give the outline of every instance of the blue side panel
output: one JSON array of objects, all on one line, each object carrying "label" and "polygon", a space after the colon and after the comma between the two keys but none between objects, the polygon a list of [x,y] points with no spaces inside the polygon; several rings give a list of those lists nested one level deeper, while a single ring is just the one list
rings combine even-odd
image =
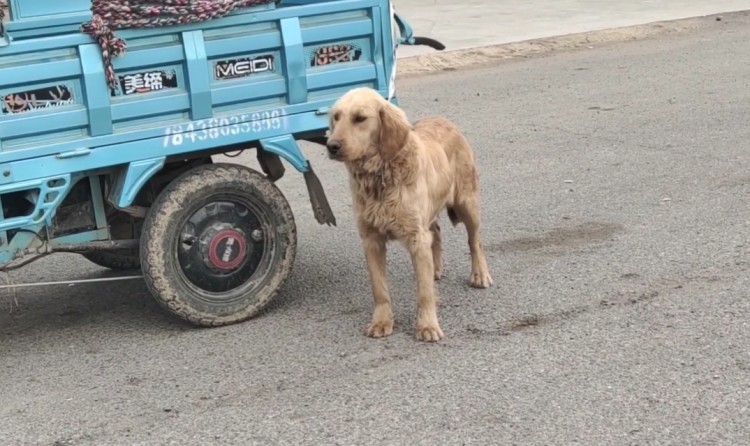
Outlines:
[{"label": "blue side panel", "polygon": [[190,114],[192,119],[202,119],[210,117],[212,113],[210,82],[209,78],[210,74],[207,65],[207,56],[202,32],[198,31],[191,31],[183,34],[183,43],[187,68],[187,88],[190,93]]},{"label": "blue side panel", "polygon": [[74,15],[84,13],[88,13],[91,6],[91,0],[67,0],[54,2],[48,1],[10,0],[12,15],[15,23],[21,23],[35,20],[40,21],[45,21],[45,27],[54,27],[66,22],[65,18],[58,18],[61,14],[66,15]]},{"label": "blue side panel", "polygon": [[392,5],[384,6],[379,8],[381,19],[381,24],[383,31],[381,35],[382,39],[382,55],[384,74],[387,81],[388,96],[397,105],[395,98],[395,90],[396,64],[397,36],[395,35],[397,32],[394,22],[394,18],[395,10]]},{"label": "blue side panel", "polygon": [[[113,60],[118,82],[114,91],[107,90],[99,46],[82,34],[17,40],[0,51],[0,96],[14,98],[31,97],[37,100],[9,102],[18,105],[18,110],[5,110],[0,117],[0,158],[9,159],[42,156],[71,141],[75,147],[97,148],[96,137],[111,136],[123,143],[149,129],[160,128],[162,133],[168,125],[221,117],[227,114],[262,114],[284,106],[303,106],[300,112],[320,108],[312,102],[333,101],[344,92],[356,86],[369,86],[387,93],[384,41],[391,25],[382,19],[389,2],[382,0],[341,0],[286,6],[247,13],[187,26],[118,31],[118,35],[126,39],[129,51]],[[57,20],[54,15],[30,8],[22,20]]]},{"label": "blue side panel", "polygon": [[[156,138],[175,137],[177,133],[185,133],[184,138],[210,138],[208,148],[228,144],[224,138],[234,133],[241,133],[246,136],[246,141],[255,141],[269,136],[266,132],[281,134],[290,133],[289,129],[293,129],[293,133],[300,133],[312,130],[327,130],[328,121],[325,116],[317,115],[320,119],[308,120],[305,115],[299,115],[299,125],[284,127],[280,127],[279,123],[288,123],[298,118],[287,118],[292,115],[301,114],[311,109],[315,111],[329,107],[334,101],[328,99],[308,102],[294,106],[272,108],[264,107],[258,110],[239,113],[227,112],[217,113],[215,117],[207,120],[189,121],[180,120],[163,122],[161,126],[149,128],[133,129],[108,135],[91,138],[89,142],[94,149],[81,148],[79,141],[75,139],[59,141],[42,146],[44,147],[33,146],[12,151],[0,151],[0,166],[9,169],[12,162],[43,157],[53,155],[60,159],[60,154],[83,150],[94,153],[100,147],[116,146],[126,141],[135,142]],[[190,154],[188,147],[184,147],[185,152],[173,152],[157,145],[154,149],[155,153],[171,156],[181,153]],[[9,178],[0,176],[0,185]],[[263,135],[257,134],[263,130]],[[34,153],[33,157],[27,154]]]},{"label": "blue side panel", "polygon": [[[18,40],[68,34],[77,32],[81,23],[88,22],[91,18],[91,0],[65,0],[54,2],[47,0],[11,0],[11,16],[12,20],[8,25],[8,29],[13,33],[13,37]],[[232,16],[246,14],[275,9],[275,3],[270,3],[240,9],[231,13]],[[191,30],[187,26],[178,31]],[[198,25],[191,28],[196,29],[203,27]]]},{"label": "blue side panel", "polygon": [[[389,95],[390,77],[394,64],[389,0],[285,0],[279,4],[243,9],[222,18],[181,26],[118,30],[115,34],[127,42],[127,53],[112,60],[117,82],[111,90],[106,81],[101,49],[96,41],[79,31],[80,24],[90,19],[90,0],[43,1],[35,0],[11,0],[12,16],[7,28],[11,42],[0,51],[0,198],[20,186],[49,187],[49,178],[78,178],[95,172],[109,174],[114,180],[109,200],[119,206],[128,206],[143,184],[162,168],[167,159],[189,158],[203,151],[218,151],[259,142],[264,149],[281,156],[300,172],[310,167],[294,141],[294,135],[324,133],[329,123],[323,111],[351,87],[367,86]],[[0,229],[48,223],[56,205],[55,201],[38,203],[32,216],[1,219]]]},{"label": "blue side panel", "polygon": [[[374,35],[370,36],[373,54],[373,59],[376,71],[376,82],[373,88],[380,90],[387,90],[387,80],[384,63],[384,55],[383,40],[382,35]],[[373,12],[373,26],[377,29],[381,29],[384,22],[388,26],[390,22],[389,21],[383,22],[381,11],[381,8],[375,8]]]},{"label": "blue side panel", "polygon": [[[138,161],[153,159],[155,154],[166,157],[210,149],[220,140],[223,144],[239,144],[250,139],[255,141],[270,140],[279,137],[307,132],[311,129],[325,129],[327,125],[327,116],[312,112],[291,114],[282,109],[277,109],[269,112],[237,115],[230,115],[171,126],[163,133],[151,133],[151,138],[99,147],[95,149],[78,152],[81,156],[67,157],[52,155],[1,164],[13,180],[11,184],[31,178],[35,178],[41,170],[49,175],[59,175],[72,170],[91,171]],[[306,170],[306,164],[299,162],[296,153],[282,153],[300,172]],[[5,189],[0,185],[0,193],[4,193]],[[0,176],[0,184],[4,177]]]},{"label": "blue side panel", "polygon": [[88,105],[89,135],[96,136],[109,134],[113,131],[112,118],[112,112],[110,100],[106,85],[101,82],[102,77],[104,77],[104,69],[101,54],[99,47],[93,44],[88,44],[79,46],[80,61],[82,65],[81,70],[83,74],[83,99]]},{"label": "blue side panel", "polygon": [[282,39],[285,49],[285,53],[283,58],[285,66],[287,92],[287,102],[290,104],[297,104],[306,102],[307,98],[307,87],[306,68],[303,49],[303,42],[299,19],[297,17],[280,20]]}]

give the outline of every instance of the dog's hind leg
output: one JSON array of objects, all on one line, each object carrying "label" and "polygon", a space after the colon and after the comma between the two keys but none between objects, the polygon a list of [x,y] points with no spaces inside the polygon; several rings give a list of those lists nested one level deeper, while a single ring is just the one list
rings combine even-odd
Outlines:
[{"label": "dog's hind leg", "polygon": [[493,281],[490,275],[482,244],[480,232],[480,217],[478,201],[476,193],[471,193],[466,196],[457,197],[457,199],[453,206],[453,210],[460,221],[463,222],[467,230],[471,259],[471,275],[469,281],[471,286],[478,288],[487,288],[492,285]]},{"label": "dog's hind leg", "polygon": [[441,229],[437,219],[430,227],[430,231],[432,234],[432,250],[434,269],[434,280],[441,280],[443,264],[442,253],[442,246]]},{"label": "dog's hind leg", "polygon": [[362,237],[363,246],[371,284],[374,306],[372,320],[370,324],[365,328],[365,334],[370,337],[378,338],[388,336],[393,332],[393,319],[391,301],[388,290],[387,280],[386,259],[386,238],[377,234],[367,234]]}]

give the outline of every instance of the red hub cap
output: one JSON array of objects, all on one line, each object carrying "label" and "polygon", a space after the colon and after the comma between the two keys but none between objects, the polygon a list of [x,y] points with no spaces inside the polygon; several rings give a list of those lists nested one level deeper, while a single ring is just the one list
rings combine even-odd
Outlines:
[{"label": "red hub cap", "polygon": [[223,270],[230,270],[235,268],[241,264],[247,255],[247,245],[243,235],[237,231],[233,230],[223,230],[216,234],[212,239],[209,246],[209,257],[212,264],[217,268]]}]

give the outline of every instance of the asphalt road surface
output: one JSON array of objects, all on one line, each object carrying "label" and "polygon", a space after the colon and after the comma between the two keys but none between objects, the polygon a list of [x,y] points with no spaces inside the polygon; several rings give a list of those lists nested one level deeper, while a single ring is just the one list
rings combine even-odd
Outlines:
[{"label": "asphalt road surface", "polygon": [[[0,295],[0,441],[4,445],[487,445],[742,445],[750,440],[750,136],[749,21],[738,16],[698,32],[612,45],[474,69],[400,80],[401,103],[412,119],[438,113],[455,119],[473,143],[480,165],[485,242],[495,286],[486,292],[468,288],[469,260],[464,228],[444,229],[446,272],[439,286],[441,324],[447,339],[433,346],[414,339],[414,286],[409,259],[401,247],[391,248],[389,269],[397,323],[392,337],[375,341],[360,334],[370,316],[371,300],[361,248],[354,228],[343,166],[328,161],[319,146],[305,146],[327,190],[340,224],[336,229],[315,224],[301,177],[290,170],[280,185],[293,206],[299,228],[299,253],[288,285],[262,316],[242,324],[218,329],[195,329],[161,312],[140,281],[27,289]],[[109,274],[78,256],[57,254],[14,274],[14,282],[91,278]]]}]

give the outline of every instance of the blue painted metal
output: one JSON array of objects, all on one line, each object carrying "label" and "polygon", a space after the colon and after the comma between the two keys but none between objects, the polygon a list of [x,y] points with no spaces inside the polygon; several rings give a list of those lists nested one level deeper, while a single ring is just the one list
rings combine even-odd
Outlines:
[{"label": "blue painted metal", "polygon": [[[181,26],[120,30],[115,33],[129,44],[127,52],[112,62],[120,84],[111,92],[105,82],[101,50],[95,40],[79,31],[80,23],[90,20],[90,0],[43,2],[36,0],[11,0],[10,21],[6,24],[7,44],[0,49],[0,104],[14,104],[18,109],[0,109],[0,202],[9,192],[40,189],[30,216],[5,218],[0,207],[0,264],[22,254],[38,238],[28,231],[41,234],[49,227],[57,207],[78,179],[89,177],[98,230],[65,236],[65,243],[107,239],[104,199],[121,208],[129,207],[145,183],[162,169],[168,159],[185,159],[202,152],[257,143],[266,151],[279,155],[301,173],[310,170],[309,163],[297,145],[294,134],[324,134],[328,127],[326,112],[339,96],[352,87],[369,86],[396,103],[392,75],[395,71],[395,46],[409,41],[411,27],[401,30],[402,38],[395,39],[390,0],[285,0],[280,3],[242,9],[223,18]],[[356,60],[321,65],[314,63],[317,49],[344,44],[352,45],[357,51]],[[100,174],[111,178],[107,197],[101,197]],[[142,74],[158,71],[160,82],[145,84]],[[52,89],[58,102],[39,98]],[[8,230],[24,229],[9,240]],[[46,200],[51,192],[57,192],[56,199]],[[131,95],[130,86],[141,88]]]},{"label": "blue painted metal", "polygon": [[[87,13],[90,7],[90,0],[68,0],[56,2],[24,1],[26,0],[11,0],[10,3],[12,15],[14,21],[21,21],[38,18],[44,18],[51,19],[56,15],[60,14],[81,13]],[[48,26],[52,26],[53,22],[49,22]]]},{"label": "blue painted metal", "polygon": [[98,230],[104,230],[108,233],[108,228],[106,216],[106,212],[102,190],[101,185],[101,178],[97,175],[92,175],[88,177],[91,194],[91,198],[95,215],[96,226]]},{"label": "blue painted metal", "polygon": [[88,242],[100,240],[105,240],[109,238],[108,230],[106,229],[99,229],[72,234],[55,238],[49,244],[49,250],[53,252],[55,245],[69,245],[82,244]]},{"label": "blue painted metal", "polygon": [[0,191],[4,194],[14,192],[26,192],[29,199],[35,203],[33,211],[25,216],[8,218],[0,221],[0,230],[16,229],[40,224],[42,223],[49,224],[54,214],[57,207],[70,189],[71,185],[71,173],[47,177],[39,179],[23,181],[0,186]]},{"label": "blue painted metal", "polygon": [[206,69],[207,55],[202,32],[198,31],[183,32],[183,44],[185,55],[187,74],[187,88],[190,93],[190,115],[193,120],[208,118],[212,116],[212,107],[210,86],[209,73]]},{"label": "blue painted metal", "polygon": [[101,51],[97,45],[93,44],[81,45],[78,48],[80,55],[81,71],[83,75],[82,83],[84,98],[88,108],[89,134],[95,136],[110,134],[113,130],[112,121],[112,113],[111,104],[107,87],[101,80],[104,76],[104,69]]},{"label": "blue painted metal", "polygon": [[[90,8],[91,0],[68,0],[52,3],[48,1],[30,0],[11,0],[11,15],[12,21],[7,25],[16,38],[35,38],[77,32],[81,23],[89,21],[91,17]],[[269,4],[247,8],[234,14],[250,14],[259,11],[275,9],[275,5]],[[194,26],[194,29],[198,29],[202,26]],[[184,31],[188,27],[181,27]]]},{"label": "blue painted metal", "polygon": [[[8,236],[7,231],[0,231],[0,241],[1,245],[0,246],[7,246],[8,244]],[[4,221],[5,219],[5,214],[2,206],[0,206],[0,220]]]},{"label": "blue painted metal", "polygon": [[400,37],[398,43],[403,44],[415,44],[415,38],[412,27],[408,21],[401,16],[395,13],[394,19],[399,28]]},{"label": "blue painted metal", "polygon": [[131,162],[124,167],[119,168],[112,172],[114,186],[108,199],[118,207],[123,208],[130,206],[143,185],[154,175],[163,168],[167,157],[162,156],[154,158]]},{"label": "blue painted metal", "polygon": [[304,155],[301,151],[295,139],[291,135],[287,134],[281,136],[263,139],[260,140],[262,148],[267,151],[285,158],[296,169],[301,172],[305,172],[309,171],[309,163]]},{"label": "blue painted metal", "polygon": [[303,43],[299,18],[295,17],[280,20],[280,26],[282,34],[282,40],[285,47],[285,53],[283,57],[287,91],[287,103],[292,104],[304,103],[307,99],[307,90],[306,67],[304,61]]},{"label": "blue painted metal", "polygon": [[[4,265],[26,254],[32,253],[37,250],[42,248],[43,243],[40,235],[44,229],[44,225],[30,225],[22,227],[23,231],[15,234],[0,250],[0,264]],[[3,233],[7,236],[7,232]]]}]

